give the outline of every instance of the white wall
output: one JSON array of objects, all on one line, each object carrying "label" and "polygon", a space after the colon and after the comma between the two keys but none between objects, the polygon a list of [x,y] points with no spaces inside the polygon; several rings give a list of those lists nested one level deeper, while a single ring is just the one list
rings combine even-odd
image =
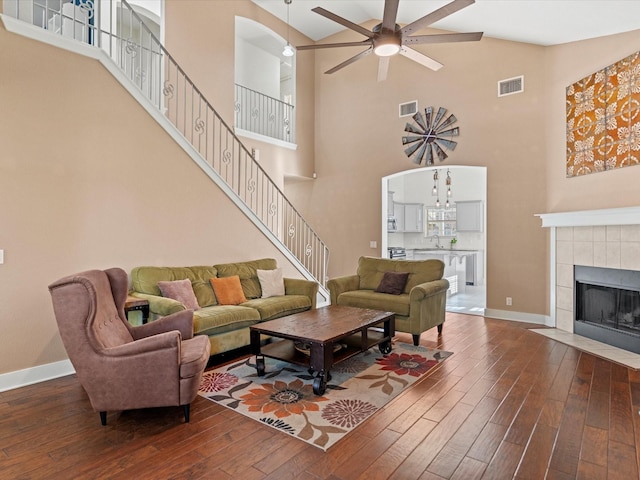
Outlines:
[{"label": "white wall", "polygon": [[280,59],[242,39],[236,38],[235,57],[235,79],[236,83],[274,98],[280,98]]}]

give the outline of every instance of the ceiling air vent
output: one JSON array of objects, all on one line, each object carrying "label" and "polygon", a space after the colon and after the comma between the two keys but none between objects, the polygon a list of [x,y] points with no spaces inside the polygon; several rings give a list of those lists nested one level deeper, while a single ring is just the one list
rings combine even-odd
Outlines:
[{"label": "ceiling air vent", "polygon": [[524,91],[524,76],[520,76],[498,81],[498,97],[510,95],[520,93]]},{"label": "ceiling air vent", "polygon": [[408,103],[403,103],[399,105],[399,117],[411,116],[417,113],[417,99],[416,101],[406,102]]}]

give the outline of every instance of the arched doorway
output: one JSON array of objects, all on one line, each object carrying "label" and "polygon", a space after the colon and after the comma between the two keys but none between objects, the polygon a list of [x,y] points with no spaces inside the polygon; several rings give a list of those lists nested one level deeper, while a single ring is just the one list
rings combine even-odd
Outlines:
[{"label": "arched doorway", "polygon": [[487,167],[454,166],[428,167],[395,173],[382,179],[382,256],[411,259],[439,258],[445,262],[445,276],[451,285],[447,295],[447,311],[483,315],[486,307],[486,179]]}]

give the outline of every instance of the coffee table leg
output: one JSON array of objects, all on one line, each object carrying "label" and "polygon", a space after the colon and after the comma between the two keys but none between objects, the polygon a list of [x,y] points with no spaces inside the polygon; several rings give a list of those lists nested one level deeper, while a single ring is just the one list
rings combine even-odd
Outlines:
[{"label": "coffee table leg", "polygon": [[313,383],[313,390],[316,395],[321,395],[325,392],[327,383],[331,377],[329,373],[333,362],[333,344],[331,343],[324,344],[312,343],[310,350],[310,366],[313,371],[317,372],[317,375]]},{"label": "coffee table leg", "polygon": [[258,331],[250,330],[250,341],[252,353],[256,354],[256,368],[258,376],[264,376],[265,372],[265,360],[263,355],[261,355],[260,346],[260,334]]}]

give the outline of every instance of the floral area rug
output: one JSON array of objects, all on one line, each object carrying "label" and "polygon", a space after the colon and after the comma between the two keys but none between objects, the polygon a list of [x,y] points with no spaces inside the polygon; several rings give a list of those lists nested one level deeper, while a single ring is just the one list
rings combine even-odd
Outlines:
[{"label": "floral area rug", "polygon": [[313,394],[313,377],[305,367],[265,357],[267,371],[262,378],[257,375],[254,356],[205,372],[200,386],[199,395],[320,448],[326,450],[440,362],[453,353],[395,342],[392,352],[387,355],[381,354],[377,348],[368,350],[333,366],[330,373],[331,377],[322,396]]}]

